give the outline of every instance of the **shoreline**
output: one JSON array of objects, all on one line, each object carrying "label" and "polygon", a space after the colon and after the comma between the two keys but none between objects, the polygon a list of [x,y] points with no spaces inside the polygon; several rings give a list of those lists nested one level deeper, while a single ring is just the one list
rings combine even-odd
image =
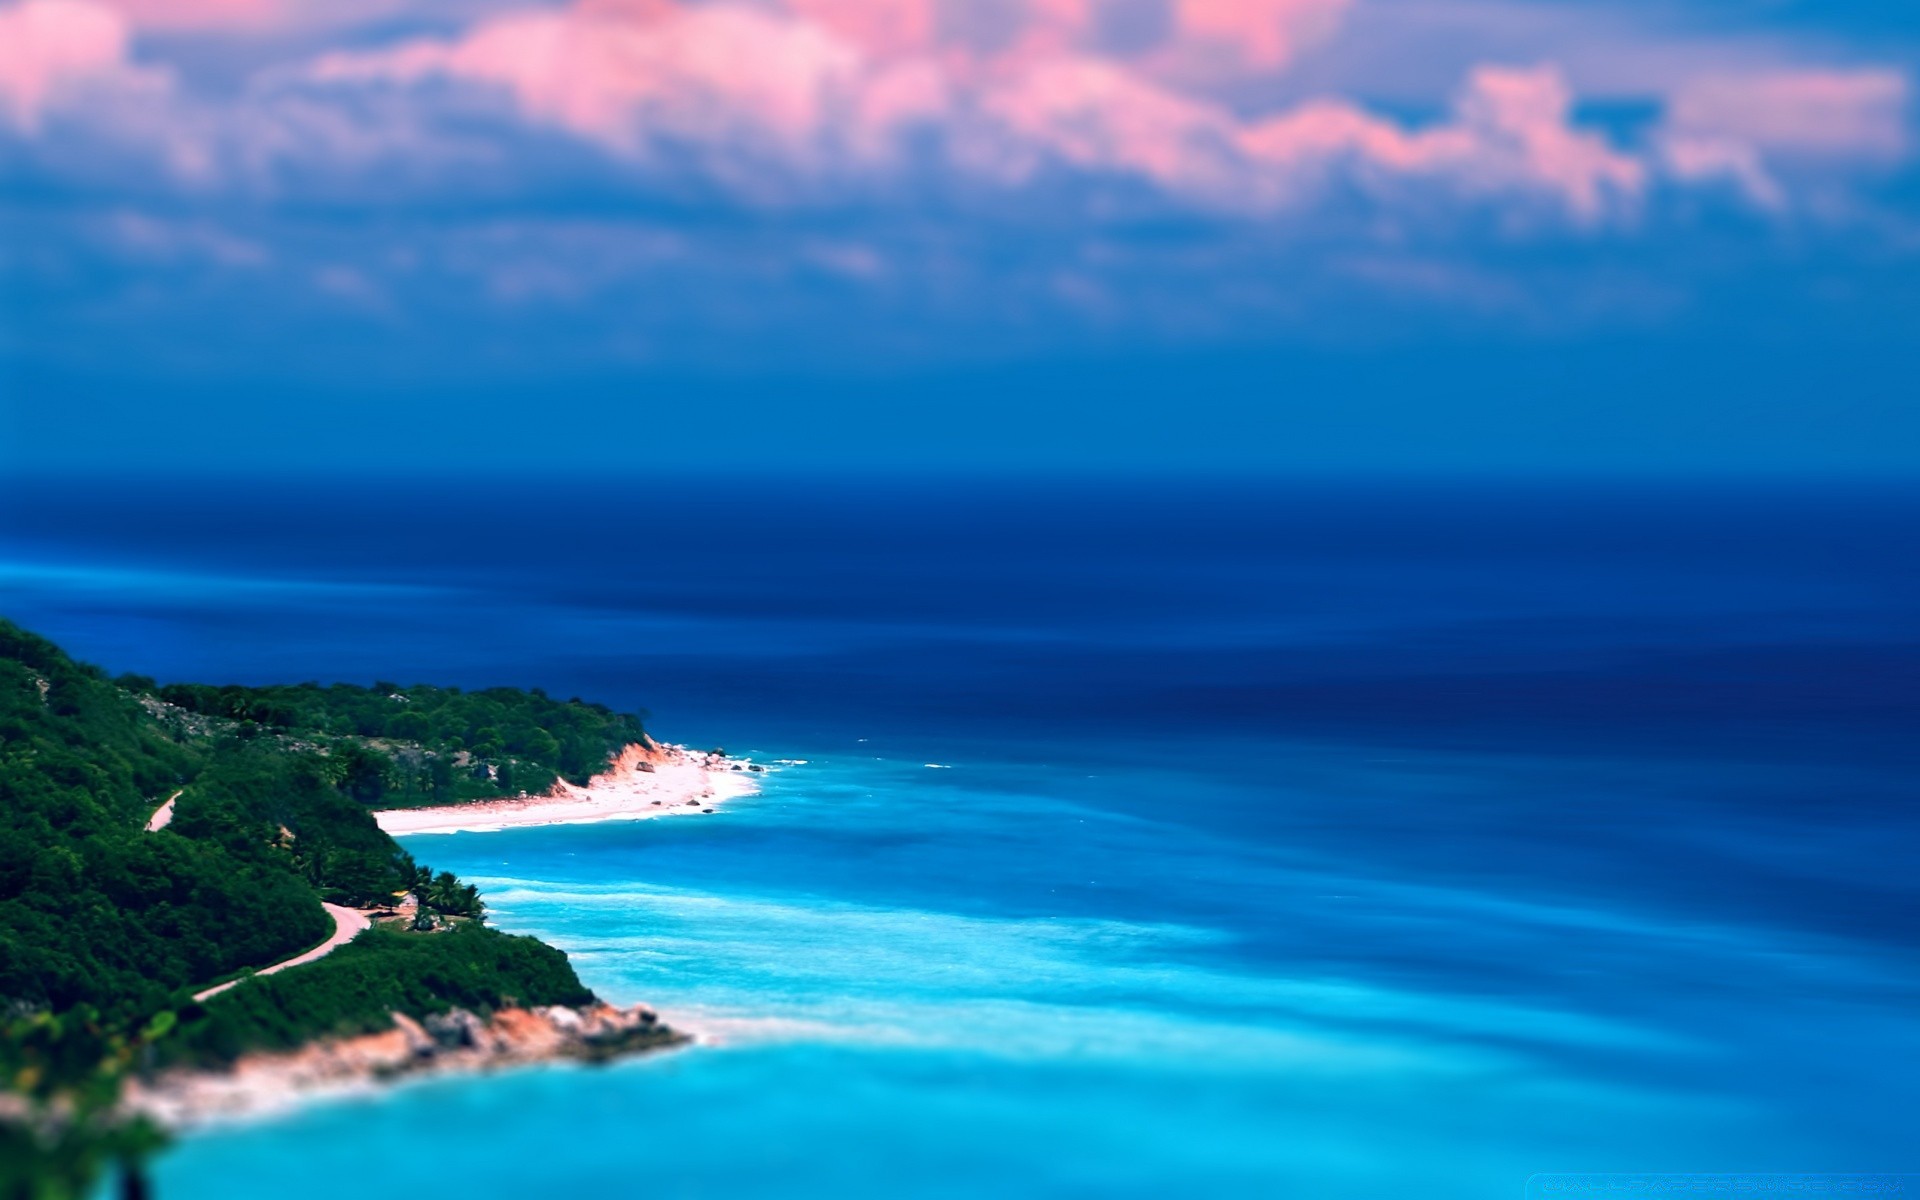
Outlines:
[{"label": "shoreline", "polygon": [[178,1069],[129,1083],[120,1101],[125,1111],[145,1116],[170,1131],[186,1132],[225,1122],[241,1122],[289,1113],[312,1102],[383,1093],[393,1083],[562,1063],[597,1064],[695,1044],[695,1037],[665,1024],[644,1004],[621,1009],[600,1001],[580,1007],[505,1008],[484,1019],[459,1007],[418,1021],[396,1012],[389,1030],[350,1037],[321,1039],[287,1052],[246,1054],[226,1070]]},{"label": "shoreline", "polygon": [[764,767],[746,760],[648,740],[628,745],[601,774],[592,777],[584,787],[560,780],[543,795],[479,801],[438,807],[382,810],[373,814],[381,829],[392,836],[497,831],[506,829],[708,814],[730,800],[757,793]]},{"label": "shoreline", "polygon": [[[505,1008],[483,1018],[460,1008],[419,1022],[396,1011],[390,1028],[371,1034],[319,1039],[289,1051],[247,1054],[225,1069],[177,1069],[128,1084],[122,1107],[175,1132],[191,1132],[212,1124],[270,1118],[318,1101],[377,1095],[395,1083],[565,1063],[593,1064],[706,1042],[696,1027],[671,1027],[643,1003],[621,1008],[600,1001],[580,1007]],[[583,787],[560,780],[545,794],[424,808],[383,810],[372,815],[388,835],[474,832],[712,813],[729,800],[757,793],[764,765],[649,739],[629,745]]]}]

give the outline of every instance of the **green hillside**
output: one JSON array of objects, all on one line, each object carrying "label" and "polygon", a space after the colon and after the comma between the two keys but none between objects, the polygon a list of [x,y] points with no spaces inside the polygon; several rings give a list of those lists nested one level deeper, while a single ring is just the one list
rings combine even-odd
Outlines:
[{"label": "green hillside", "polygon": [[489,689],[471,692],[422,684],[403,686],[382,682],[366,688],[347,684],[255,687],[174,684],[156,688],[151,680],[125,676],[119,681],[164,703],[170,720],[206,728],[225,727],[240,736],[274,738],[329,747],[341,753],[341,775],[355,799],[371,806],[404,807],[544,792],[561,778],[580,784],[605,767],[611,755],[644,736],[639,717],[575,699],[558,703],[539,690]]},{"label": "green hillside", "polygon": [[[134,1159],[155,1145],[153,1131],[112,1124],[109,1101],[124,1072],[160,1064],[217,1064],[252,1049],[283,1049],[314,1037],[384,1028],[395,1009],[419,1017],[454,1005],[484,1011],[505,1003],[583,1003],[591,997],[558,950],[488,929],[474,890],[418,864],[374,823],[371,806],[543,789],[561,775],[583,779],[640,732],[638,718],[534,693],[390,687],[211,688],[108,676],[0,619],[0,1023],[0,1200],[82,1195],[113,1158]],[[321,900],[367,907],[413,891],[440,912],[438,932],[379,927],[326,959],[193,1003],[191,993],[215,981],[298,954],[325,939],[334,927]],[[177,793],[173,820],[149,833],[149,817]]]}]

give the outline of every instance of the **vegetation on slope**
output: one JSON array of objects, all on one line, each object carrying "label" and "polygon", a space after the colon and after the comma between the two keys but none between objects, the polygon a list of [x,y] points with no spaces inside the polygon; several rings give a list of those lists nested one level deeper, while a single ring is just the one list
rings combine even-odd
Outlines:
[{"label": "vegetation on slope", "polygon": [[[395,1010],[419,1016],[457,1006],[486,1012],[506,1004],[583,1003],[591,998],[559,950],[487,929],[476,890],[417,863],[374,823],[370,804],[497,793],[524,778],[543,789],[561,774],[584,779],[639,733],[639,720],[575,701],[561,704],[534,693],[416,688],[157,688],[147,679],[114,680],[0,619],[0,1200],[85,1195],[108,1160],[137,1158],[156,1144],[155,1131],[114,1117],[111,1102],[125,1073],[158,1065],[220,1065],[252,1049],[284,1049],[319,1036],[384,1029]],[[197,1005],[194,989],[297,954],[324,939],[333,926],[320,902],[384,905],[411,891],[428,911],[459,915],[451,930],[426,934],[377,929],[312,965],[254,980]],[[164,830],[146,831],[155,808],[178,792],[173,820]]]},{"label": "vegetation on slope", "polygon": [[296,953],[323,938],[331,926],[314,893],[270,842],[238,824],[204,828],[205,839],[142,832],[151,809],[204,767],[211,749],[176,744],[159,731],[133,698],[38,638],[0,621],[0,1001],[19,1009],[65,1010],[86,1002],[110,1018],[132,1019],[160,1008],[174,991],[198,981]]},{"label": "vegetation on slope", "polygon": [[574,974],[563,953],[532,938],[505,935],[474,924],[462,924],[448,933],[427,935],[374,928],[335,953],[302,969],[253,981],[249,986],[232,989],[183,1015],[181,1031],[163,1046],[165,1059],[203,1064],[226,1063],[251,1050],[290,1050],[318,1036],[373,1033],[389,1027],[388,1013],[401,1012],[417,1019],[459,1007],[485,1015],[505,1005],[581,1005],[594,999]]},{"label": "vegetation on slope", "polygon": [[410,807],[545,792],[560,778],[581,784],[606,765],[611,755],[644,736],[639,717],[580,700],[554,701],[543,692],[496,688],[469,692],[456,688],[378,683],[370,688],[342,684],[254,687],[175,684],[157,688],[151,680],[129,676],[119,681],[179,711],[229,726],[236,735],[300,741],[332,749],[337,782],[365,806]]}]

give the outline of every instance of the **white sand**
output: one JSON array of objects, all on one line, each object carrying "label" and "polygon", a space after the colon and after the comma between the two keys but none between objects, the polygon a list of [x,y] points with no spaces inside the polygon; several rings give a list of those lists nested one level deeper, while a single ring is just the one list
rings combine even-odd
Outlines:
[{"label": "white sand", "polygon": [[689,750],[685,747],[647,742],[628,746],[607,771],[580,787],[561,781],[546,795],[441,807],[382,811],[374,814],[381,828],[391,835],[494,831],[520,827],[645,819],[676,815],[697,815],[733,798],[758,792],[757,775],[746,762]]}]

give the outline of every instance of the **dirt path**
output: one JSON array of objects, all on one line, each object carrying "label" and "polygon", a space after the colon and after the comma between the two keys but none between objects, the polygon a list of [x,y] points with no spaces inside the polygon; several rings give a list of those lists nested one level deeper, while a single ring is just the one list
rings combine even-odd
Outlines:
[{"label": "dirt path", "polygon": [[[338,947],[347,943],[370,925],[370,919],[362,911],[328,903],[322,904],[335,923],[334,932],[324,943],[302,954],[256,971],[254,976],[264,976],[320,959]],[[204,990],[195,994],[193,998],[196,1002],[202,1002],[235,986],[247,977],[243,977]]]},{"label": "dirt path", "polygon": [[147,832],[153,832],[167,827],[173,819],[175,803],[184,789],[177,791],[164,802],[151,816],[145,827]]}]

